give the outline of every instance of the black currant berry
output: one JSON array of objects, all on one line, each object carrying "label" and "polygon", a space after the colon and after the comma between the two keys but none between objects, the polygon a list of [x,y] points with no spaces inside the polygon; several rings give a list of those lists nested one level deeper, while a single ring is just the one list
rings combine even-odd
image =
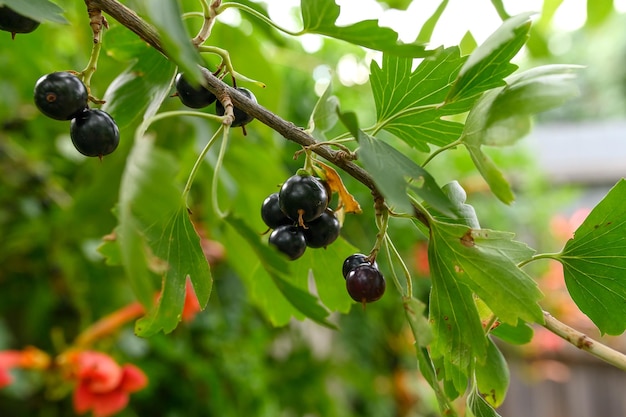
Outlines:
[{"label": "black currant berry", "polygon": [[[238,108],[234,107],[233,111],[234,113],[234,120],[231,125],[231,127],[236,127],[243,126],[251,122],[254,118]],[[257,102],[256,98],[253,93],[249,90],[245,88],[241,87],[237,87],[237,90],[245,95],[249,98],[255,103]],[[216,104],[216,114],[223,117],[225,113],[225,109],[221,102],[217,101]]]},{"label": "black currant berry", "polygon": [[77,77],[67,72],[55,72],[43,76],[36,82],[34,93],[35,104],[44,115],[57,120],[69,120],[74,118],[87,107],[88,95],[87,89],[81,80]]},{"label": "black currant berry", "polygon": [[293,220],[289,219],[281,210],[279,204],[279,196],[277,192],[267,197],[262,204],[261,213],[262,218],[265,223],[269,228],[274,229],[281,225],[294,224]]},{"label": "black currant berry", "polygon": [[339,236],[341,227],[339,221],[335,216],[332,210],[326,208],[326,211],[319,217],[311,222],[307,223],[304,232],[305,237],[308,247],[315,248],[319,248],[326,247],[336,240]]},{"label": "black currant berry", "polygon": [[277,248],[281,252],[288,256],[292,261],[300,257],[304,254],[306,247],[306,241],[303,233],[301,229],[295,226],[289,225],[283,225],[276,228],[269,236],[269,243]]},{"label": "black currant berry", "polygon": [[183,104],[188,107],[193,108],[202,108],[207,106],[216,101],[216,96],[203,86],[199,86],[195,88],[187,82],[182,73],[176,75],[175,85],[177,94]]},{"label": "black currant berry", "polygon": [[385,291],[386,285],[385,279],[377,268],[369,264],[362,264],[349,272],[346,278],[346,287],[349,294],[353,300],[363,303],[373,302],[381,298]]},{"label": "black currant berry", "polygon": [[0,30],[11,32],[13,39],[16,33],[29,33],[34,31],[39,26],[39,22],[22,15],[5,6],[0,6]]},{"label": "black currant berry", "polygon": [[107,113],[101,110],[95,109],[87,109],[72,120],[70,127],[70,134],[72,142],[77,150],[83,155],[93,157],[100,157],[112,153],[117,147],[119,143],[119,130],[113,118]]},{"label": "black currant berry", "polygon": [[309,222],[321,216],[328,204],[328,198],[326,190],[323,184],[316,177],[308,176],[294,175],[285,181],[279,192],[279,202],[281,210],[290,218],[303,227],[304,222]]},{"label": "black currant berry", "polygon": [[[358,253],[348,256],[350,257],[346,258],[343,264],[342,271],[344,279],[346,278],[349,273],[358,266],[363,265],[371,265],[369,258],[363,254]],[[372,265],[376,268],[378,267],[375,261]]]}]

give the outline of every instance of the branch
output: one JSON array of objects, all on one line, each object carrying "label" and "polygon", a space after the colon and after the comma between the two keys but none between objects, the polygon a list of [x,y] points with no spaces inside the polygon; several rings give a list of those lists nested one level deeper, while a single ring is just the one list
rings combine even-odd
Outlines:
[{"label": "branch", "polygon": [[587,352],[596,357],[620,369],[626,371],[626,355],[611,348],[589,337],[583,333],[568,326],[556,319],[549,313],[544,311],[544,316],[545,322],[543,326],[573,345],[582,350]]},{"label": "branch", "polygon": [[[383,198],[376,186],[371,176],[359,166],[345,159],[343,153],[327,146],[319,145],[314,138],[298,127],[248,99],[245,95],[221,81],[209,71],[203,68],[203,73],[207,83],[207,88],[219,98],[226,96],[230,97],[234,106],[251,115],[261,122],[280,134],[286,139],[294,142],[304,147],[315,145],[311,150],[340,168],[370,189],[375,200]],[[106,13],[139,36],[143,40],[167,57],[162,45],[156,29],[143,20],[132,10],[123,5],[116,0],[84,0],[89,9],[99,9]]]}]

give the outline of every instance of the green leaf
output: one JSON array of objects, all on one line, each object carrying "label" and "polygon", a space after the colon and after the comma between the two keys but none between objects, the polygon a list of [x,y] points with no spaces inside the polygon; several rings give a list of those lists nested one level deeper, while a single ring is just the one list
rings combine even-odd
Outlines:
[{"label": "green leaf", "polygon": [[303,256],[294,263],[294,276],[307,277],[311,273],[316,285],[316,291],[322,303],[331,311],[336,311],[344,313],[348,313],[354,303],[348,294],[345,288],[345,281],[340,272],[344,261],[349,256],[358,252],[357,248],[351,245],[343,238],[338,238],[328,249],[314,249],[308,248]]},{"label": "green leaf", "polygon": [[184,302],[186,278],[190,278],[200,304],[203,308],[208,301],[212,285],[212,280],[208,264],[200,245],[200,240],[190,220],[179,189],[173,180],[178,172],[176,163],[171,155],[155,148],[152,141],[146,138],[138,138],[128,158],[120,190],[119,215],[119,230],[120,248],[123,255],[123,263],[130,281],[139,291],[138,297],[146,307],[150,306],[154,297],[154,273],[161,276],[161,294],[155,306],[149,310],[147,316],[137,322],[136,331],[140,336],[149,336],[159,331],[170,332],[175,328],[180,320]]},{"label": "green leaf", "polygon": [[337,112],[339,105],[339,101],[337,97],[332,94],[332,85],[330,83],[318,100],[310,117],[307,129],[317,140],[324,141],[326,140],[325,133],[336,125],[338,118]]},{"label": "green leaf", "polygon": [[530,342],[534,333],[533,329],[525,322],[520,320],[515,326],[506,323],[502,323],[492,330],[491,334],[508,343],[521,345]]},{"label": "green leaf", "polygon": [[516,199],[510,185],[504,175],[495,164],[492,159],[478,148],[472,147],[468,147],[471,158],[478,170],[489,186],[494,195],[501,201],[506,204],[510,204]]},{"label": "green leaf", "polygon": [[127,63],[137,61],[141,61],[143,56],[148,49],[153,49],[151,46],[125,27],[119,24],[112,25],[106,32],[106,39],[102,46],[106,52],[106,55],[120,62]]},{"label": "green leaf", "polygon": [[[227,259],[229,264],[244,283],[250,302],[258,308],[267,318],[271,324],[277,327],[287,325],[294,318],[302,320],[306,317],[290,303],[275,285],[271,276],[262,265],[261,261],[254,250],[234,227],[225,227],[224,233],[218,237],[223,244],[228,253],[237,253],[237,259]],[[278,262],[287,262],[283,259],[278,259]]]},{"label": "green leaf", "polygon": [[460,51],[463,56],[471,54],[476,48],[478,46],[476,41],[469,29],[464,35],[461,40],[459,44]]},{"label": "green leaf", "polygon": [[488,90],[505,84],[504,79],[516,70],[517,66],[510,62],[527,40],[531,22],[529,18],[532,13],[525,13],[508,19],[482,44],[471,54],[461,69],[448,94],[445,101],[449,103],[455,102],[475,96]]},{"label": "green leaf", "polygon": [[102,243],[98,246],[97,250],[105,259],[106,264],[112,266],[119,266],[123,265],[121,249],[118,241],[117,236],[119,233],[117,228],[112,235],[104,238]]},{"label": "green leaf", "polygon": [[425,313],[427,306],[419,300],[412,297],[403,299],[403,303],[406,315],[416,341],[416,345],[423,348],[427,347],[432,342],[433,338],[431,326]]},{"label": "green leaf", "polygon": [[589,27],[597,27],[604,23],[614,10],[614,0],[587,0],[586,10],[587,12],[587,18],[586,25]]},{"label": "green leaf", "polygon": [[[145,176],[144,164],[151,168],[148,153],[152,153],[153,146],[146,138],[135,144],[127,160],[127,164],[122,177],[118,207],[118,213],[119,225],[116,229],[116,238],[119,243],[119,251],[121,255],[121,261],[134,293],[140,302],[148,309],[152,306],[156,294],[159,288],[159,278],[153,267],[155,263],[146,238],[143,234],[141,225],[136,218],[133,212],[134,207],[141,203],[141,199],[146,197],[146,192],[153,187],[152,178]],[[174,163],[169,157],[159,154],[170,166]],[[165,200],[159,199],[154,201],[167,204],[167,195]],[[152,201],[147,201],[147,207],[152,206]],[[160,206],[155,212],[165,211]],[[153,163],[160,163],[155,157]],[[142,152],[141,148],[146,148],[147,152]],[[162,178],[157,175],[157,180]]]},{"label": "green leaf", "polygon": [[387,54],[383,55],[382,68],[373,60],[371,64],[371,84],[376,107],[378,125],[406,142],[417,149],[423,151],[429,151],[428,143],[440,146],[446,145],[459,138],[464,126],[459,123],[441,119],[442,116],[468,111],[472,103],[457,103],[453,106],[442,106],[454,78],[464,63],[466,58],[461,56],[458,47],[452,47],[441,51],[431,57],[424,59],[415,70],[411,71],[412,59],[392,56]]},{"label": "green leaf", "polygon": [[426,44],[429,43],[433,32],[441,16],[445,10],[450,0],[443,0],[432,15],[428,18],[421,28],[416,40],[418,42]]},{"label": "green leaf", "polygon": [[146,15],[150,21],[158,31],[162,45],[168,56],[180,69],[180,71],[185,73],[185,79],[193,85],[205,84],[199,65],[203,62],[197,50],[192,44],[181,17],[182,13],[180,9],[179,2],[174,0],[146,0]]},{"label": "green leaf", "polygon": [[448,216],[455,217],[452,204],[431,175],[425,170],[396,149],[382,141],[373,138],[363,133],[358,138],[360,147],[357,153],[360,160],[365,168],[372,176],[378,188],[384,196],[388,203],[403,212],[412,213],[413,209],[407,192],[414,192],[431,206]]},{"label": "green leaf", "polygon": [[531,115],[557,107],[579,94],[574,71],[582,67],[569,65],[548,65],[531,69],[508,78],[506,87],[496,89],[484,94],[471,111],[467,119],[462,141],[474,145],[507,146],[516,142],[528,133],[532,125]]},{"label": "green leaf", "polygon": [[430,319],[433,326],[435,338],[432,348],[433,359],[442,357],[445,370],[445,378],[452,381],[457,390],[463,392],[474,358],[485,358],[487,345],[481,320],[474,299],[476,293],[501,321],[516,324],[520,318],[528,321],[541,322],[543,318],[541,309],[537,303],[541,295],[534,281],[516,266],[518,262],[531,256],[534,251],[523,244],[512,240],[513,234],[488,230],[474,230],[462,225],[448,224],[433,220],[431,224],[431,237],[428,250],[428,257],[431,270],[432,284],[430,299]]},{"label": "green leaf", "polygon": [[136,119],[142,116],[144,120],[154,115],[169,92],[175,73],[175,66],[153,48],[146,48],[133,64],[116,78],[109,86],[104,96],[105,104],[102,109],[110,114],[115,120],[120,129],[132,124]]},{"label": "green leaf", "polygon": [[550,25],[551,22],[557,11],[563,2],[563,0],[544,0],[542,5],[542,9],[538,20],[537,21],[537,26],[547,29]]},{"label": "green leaf", "polygon": [[510,204],[515,200],[515,196],[508,182],[505,178],[504,175],[498,168],[490,157],[483,152],[479,146],[466,145],[472,160],[481,175],[486,181],[494,195],[505,204]]},{"label": "green leaf", "polygon": [[157,224],[151,226],[145,231],[155,255],[167,263],[167,270],[164,276],[161,295],[156,306],[149,312],[148,316],[138,321],[136,328],[138,335],[149,336],[161,330],[168,332],[174,329],[180,320],[185,297],[186,281],[188,276],[193,284],[196,296],[202,308],[206,307],[212,288],[212,280],[208,263],[200,245],[200,240],[190,220],[186,207],[182,204],[169,220],[163,229]]},{"label": "green leaf", "polygon": [[481,149],[482,145],[493,146],[506,146],[514,144],[528,133],[532,126],[532,115],[558,106],[578,94],[574,71],[580,67],[568,65],[550,65],[535,68],[510,77],[507,85],[487,92],[475,103],[468,116],[464,128],[461,141],[467,148],[474,163],[494,194],[504,203],[509,204],[514,200],[514,195],[502,172],[497,168],[493,162]]},{"label": "green leaf", "polygon": [[22,0],[0,0],[0,6],[5,5],[16,12],[37,21],[42,22],[47,20],[55,23],[66,24],[70,23],[62,15],[63,9],[48,0],[30,0],[26,1]]},{"label": "green leaf", "polygon": [[340,9],[334,0],[301,0],[301,10],[304,27],[301,33],[313,33],[328,36],[368,48],[385,52],[391,54],[408,57],[423,57],[429,54],[421,44],[402,44],[398,42],[398,36],[396,32],[389,28],[379,26],[377,20],[365,20],[346,26],[336,26],[335,23],[340,13]]},{"label": "green leaf", "polygon": [[[574,71],[583,67],[571,65],[547,65],[534,68],[512,76],[507,79],[507,86],[500,90],[490,108],[488,120],[486,124],[490,130],[505,120],[539,113],[560,106],[569,100],[579,95],[579,89],[576,83],[576,75]],[[498,140],[494,134],[488,134],[487,138],[483,138],[482,143],[496,146],[502,143],[509,144],[510,140]],[[500,129],[499,135],[505,136],[504,132]]]},{"label": "green leaf", "polygon": [[319,324],[332,328],[336,327],[327,321],[328,311],[319,303],[317,298],[313,296],[305,290],[294,285],[289,281],[294,279],[288,260],[277,251],[262,241],[257,233],[241,219],[238,218],[231,214],[225,218],[226,222],[238,232],[241,236],[251,247],[259,259],[263,268],[269,275],[276,286],[287,300],[299,311],[307,317]]},{"label": "green leaf", "polygon": [[502,0],[491,0],[491,2],[500,17],[503,21],[508,19],[511,17],[506,11]]},{"label": "green leaf", "polygon": [[497,407],[502,404],[508,388],[510,379],[510,375],[507,363],[504,357],[491,338],[488,338],[487,352],[484,363],[477,363],[475,366],[476,387],[482,397],[493,407]]},{"label": "green leaf", "polygon": [[573,299],[580,309],[597,325],[601,332],[616,335],[620,334],[626,330],[626,211],[624,203],[626,196],[626,180],[622,179],[614,186],[604,198],[591,212],[580,227],[575,232],[574,237],[567,242],[561,254],[556,257],[563,265],[566,285]]},{"label": "green leaf", "polygon": [[525,244],[512,240],[515,234],[485,229],[474,230],[465,226],[431,221],[431,245],[447,275],[447,279],[459,281],[468,286],[493,312],[501,321],[514,325],[521,319],[530,322],[543,322],[542,310],[537,303],[542,295],[533,279],[516,266],[520,261],[529,259],[535,252]]},{"label": "green leaf", "polygon": [[472,390],[467,399],[467,417],[501,417],[489,404],[476,390]]},{"label": "green leaf", "polygon": [[417,299],[411,297],[403,299],[404,308],[408,322],[415,340],[416,353],[420,372],[427,382],[433,389],[437,398],[441,412],[445,415],[449,407],[449,402],[446,394],[439,384],[436,368],[431,358],[427,346],[431,343],[433,338],[430,324],[425,314],[426,306],[424,303]]},{"label": "green leaf", "polygon": [[464,284],[455,279],[454,271],[450,271],[448,263],[444,257],[440,255],[438,241],[431,239],[428,250],[428,258],[430,267],[432,283],[429,306],[429,319],[433,328],[434,341],[431,347],[431,354],[434,360],[439,359],[443,366],[440,370],[445,380],[452,381],[456,391],[461,392],[465,391],[467,383],[475,357],[484,357],[486,350],[486,340],[479,315],[474,302],[471,290]]},{"label": "green leaf", "polygon": [[388,5],[389,8],[397,9],[401,10],[405,10],[409,7],[412,2],[412,0],[384,0],[384,3]]}]

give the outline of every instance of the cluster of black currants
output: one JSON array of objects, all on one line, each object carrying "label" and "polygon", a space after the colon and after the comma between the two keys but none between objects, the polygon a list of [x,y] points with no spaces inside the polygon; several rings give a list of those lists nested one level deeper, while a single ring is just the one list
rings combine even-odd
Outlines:
[{"label": "cluster of black currants", "polygon": [[386,287],[385,279],[378,269],[376,262],[371,262],[367,256],[362,254],[353,254],[344,261],[342,270],[346,283],[347,290],[352,299],[363,304],[370,302],[376,301],[381,298],[385,291]]},{"label": "cluster of black currants", "polygon": [[[184,105],[188,107],[198,109],[206,107],[215,102],[215,113],[219,116],[224,116],[225,109],[221,102],[218,101],[215,95],[203,86],[193,87],[184,77],[182,73],[178,73],[175,80],[176,94]],[[244,126],[252,121],[253,117],[241,110],[235,107],[233,110],[234,114],[234,120],[230,127],[237,127]],[[254,102],[257,102],[256,98],[250,90],[242,87],[235,88]]]},{"label": "cluster of black currants", "polygon": [[324,183],[317,178],[309,175],[300,175],[296,174],[285,181],[279,192],[271,194],[264,200],[261,210],[261,216],[266,225],[273,230],[269,237],[269,243],[288,256],[292,261],[303,255],[307,247],[314,248],[325,248],[338,238],[341,226],[333,211],[328,208],[329,194]]},{"label": "cluster of black currants", "polygon": [[39,26],[39,22],[28,17],[22,15],[18,13],[6,6],[0,6],[0,30],[6,31],[11,33],[13,40],[17,33],[29,33],[34,31]]},{"label": "cluster of black currants", "polygon": [[93,157],[100,157],[112,153],[117,147],[119,143],[119,130],[113,118],[107,113],[98,109],[89,109],[88,104],[88,91],[83,82],[76,76],[68,72],[55,72],[43,76],[37,81],[34,90],[34,101],[39,110],[45,115],[56,120],[71,120],[70,129],[71,140],[76,149],[83,155]]}]

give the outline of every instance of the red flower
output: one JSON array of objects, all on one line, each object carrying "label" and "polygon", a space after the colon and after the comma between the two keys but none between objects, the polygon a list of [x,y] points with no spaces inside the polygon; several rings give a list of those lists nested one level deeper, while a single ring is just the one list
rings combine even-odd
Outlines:
[{"label": "red flower", "polygon": [[0,352],[0,388],[9,385],[13,379],[9,372],[9,370],[15,367],[18,367],[21,362],[21,352],[19,351],[10,350]]},{"label": "red flower", "polygon": [[14,350],[0,351],[0,389],[8,385],[13,381],[13,378],[8,371],[13,368],[38,369],[45,369],[49,366],[50,360],[49,356],[44,352],[32,347],[28,347],[23,350]]},{"label": "red flower", "polygon": [[414,259],[416,271],[420,276],[426,277],[430,276],[430,270],[428,258],[428,243],[422,241],[415,244],[414,250]]},{"label": "red flower", "polygon": [[202,309],[195,293],[191,280],[188,277],[186,283],[186,288],[184,304],[182,314],[182,320],[186,322],[190,321],[194,318],[196,314],[203,310]]},{"label": "red flower", "polygon": [[126,407],[129,401],[129,394],[144,388],[147,384],[147,379],[143,371],[131,364],[119,365],[109,356],[100,352],[88,351],[70,352],[66,358],[70,369],[69,377],[77,379],[77,384],[73,398],[74,408],[77,413],[82,414],[92,410],[94,417],[105,417],[113,415]]}]

